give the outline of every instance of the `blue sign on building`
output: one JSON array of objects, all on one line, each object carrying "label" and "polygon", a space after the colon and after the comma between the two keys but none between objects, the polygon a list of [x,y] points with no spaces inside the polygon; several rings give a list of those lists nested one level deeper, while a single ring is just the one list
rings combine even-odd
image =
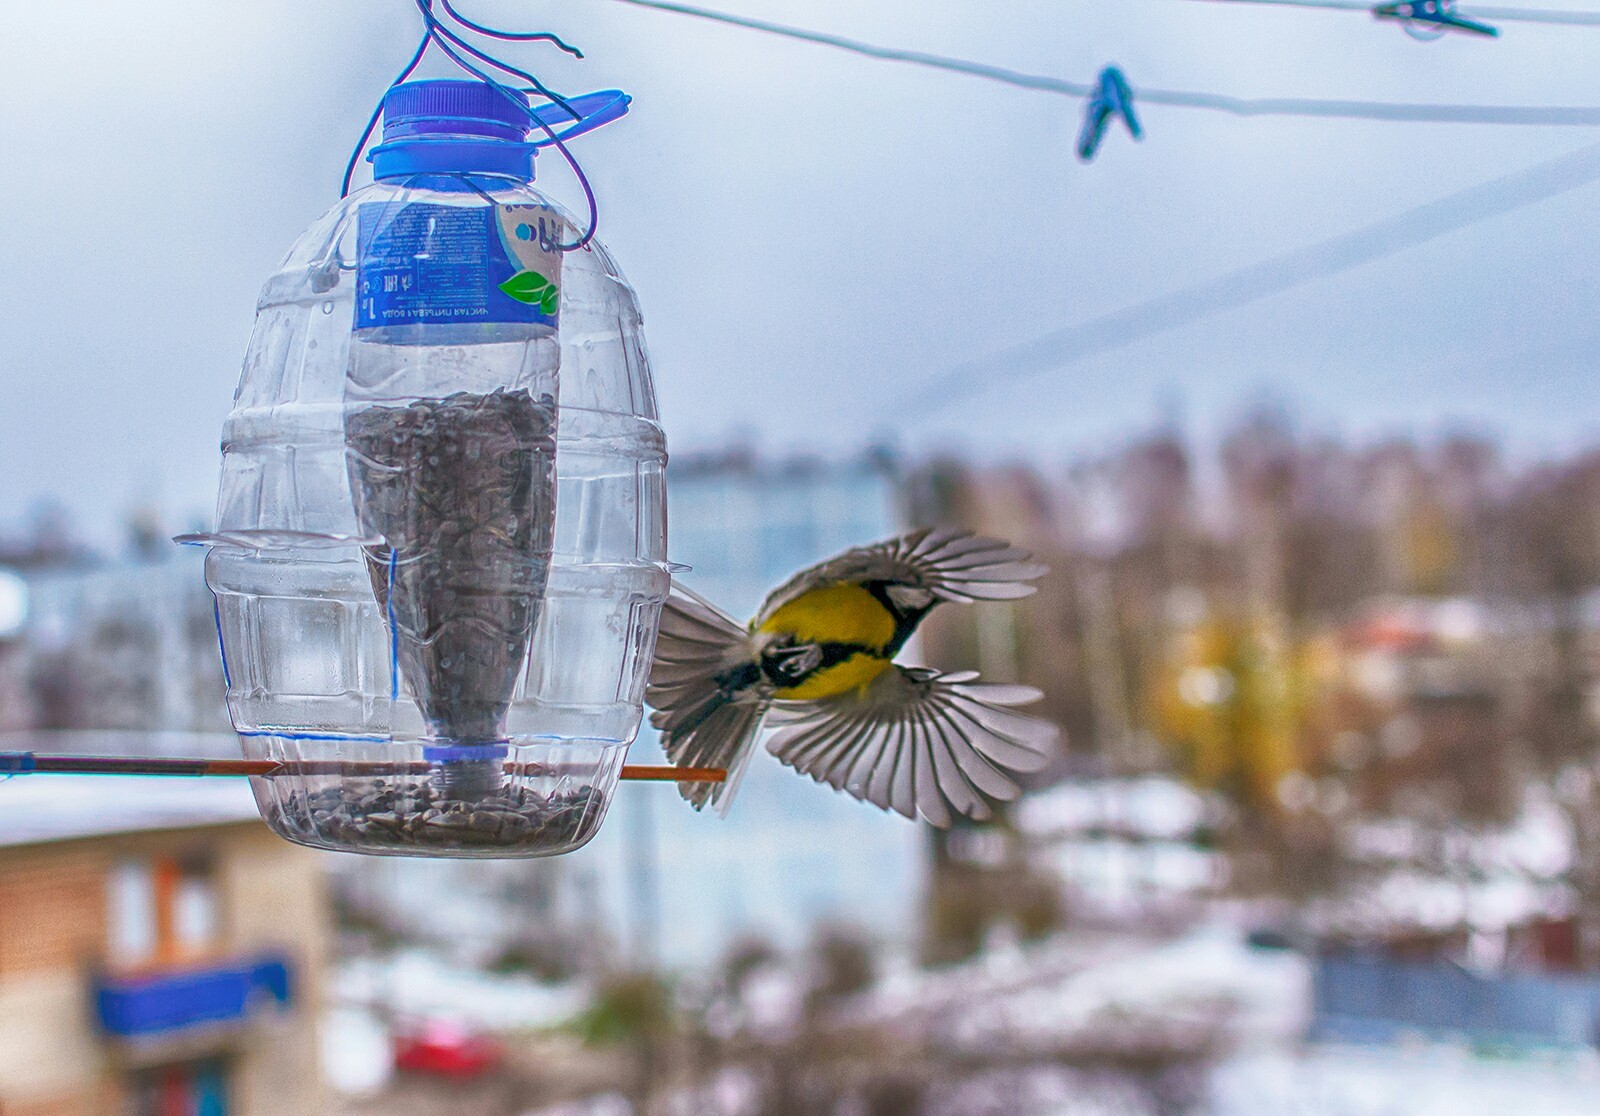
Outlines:
[{"label": "blue sign on building", "polygon": [[115,1038],[136,1040],[172,1036],[194,1028],[245,1024],[263,1002],[287,1007],[292,997],[290,967],[282,958],[265,958],[210,967],[125,977],[103,976],[95,990],[96,1010],[103,1032]]}]

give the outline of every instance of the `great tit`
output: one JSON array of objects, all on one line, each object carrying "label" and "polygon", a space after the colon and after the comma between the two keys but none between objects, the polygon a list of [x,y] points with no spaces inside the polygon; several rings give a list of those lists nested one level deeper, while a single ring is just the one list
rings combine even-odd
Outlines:
[{"label": "great tit", "polygon": [[764,724],[776,727],[767,747],[783,764],[856,798],[944,828],[959,814],[980,820],[992,817],[993,803],[1020,794],[1014,775],[1039,770],[1049,762],[1059,734],[1055,725],[1012,709],[1042,696],[1033,687],[979,683],[974,672],[947,673],[892,662],[924,618],[941,603],[1015,599],[1030,594],[1045,568],[1003,541],[947,529],[923,529],[874,545],[851,549],[797,574],[767,597],[755,618],[746,625],[675,581],[664,608],[647,694],[667,755],[675,764],[726,768],[724,784],[680,784],[681,793],[698,809],[710,802],[725,812]]}]

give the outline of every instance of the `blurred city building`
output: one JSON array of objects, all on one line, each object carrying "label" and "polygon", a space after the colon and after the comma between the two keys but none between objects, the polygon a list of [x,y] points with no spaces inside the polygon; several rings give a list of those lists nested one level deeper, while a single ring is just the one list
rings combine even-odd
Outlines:
[{"label": "blurred city building", "polygon": [[27,623],[7,651],[0,640],[0,728],[47,730],[130,730],[230,733],[212,599],[204,580],[202,552],[166,543],[113,562],[34,562],[20,570],[27,594]]},{"label": "blurred city building", "polygon": [[[320,858],[279,841],[262,825],[244,782],[32,776],[0,785],[0,1114],[27,1116],[320,1115],[326,1101],[317,1067],[316,1018],[332,920]],[[52,521],[46,535],[8,550],[25,597],[25,621],[0,638],[0,749],[129,755],[238,755],[225,710],[212,607],[199,554],[174,547],[146,524],[129,555],[107,562],[71,544],[67,528]]]},{"label": "blurred city building", "polygon": [[243,784],[163,785],[148,779],[75,780],[34,775],[0,788],[0,1111],[7,1116],[322,1116],[325,1102],[316,1070],[315,1012],[328,945],[329,911],[315,858],[269,835]]}]

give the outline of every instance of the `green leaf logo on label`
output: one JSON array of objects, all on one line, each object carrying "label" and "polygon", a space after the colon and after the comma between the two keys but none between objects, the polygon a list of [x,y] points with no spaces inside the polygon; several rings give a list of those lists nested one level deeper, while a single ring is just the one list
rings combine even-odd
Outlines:
[{"label": "green leaf logo on label", "polygon": [[522,303],[536,306],[546,315],[553,315],[559,305],[559,292],[557,287],[537,271],[529,270],[518,273],[499,285],[499,289],[508,296]]}]

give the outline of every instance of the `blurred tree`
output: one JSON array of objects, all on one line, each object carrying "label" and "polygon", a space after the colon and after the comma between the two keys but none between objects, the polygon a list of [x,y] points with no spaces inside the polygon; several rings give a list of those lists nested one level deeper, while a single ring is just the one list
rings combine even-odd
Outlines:
[{"label": "blurred tree", "polygon": [[27,529],[19,536],[0,540],[0,565],[28,571],[81,567],[93,563],[95,556],[93,551],[82,541],[76,524],[66,505],[55,499],[44,499],[35,503],[31,510]]},{"label": "blurred tree", "polygon": [[1541,645],[1526,649],[1546,665],[1524,681],[1516,721],[1538,773],[1556,784],[1574,834],[1574,863],[1568,878],[1577,900],[1579,961],[1585,968],[1600,969],[1600,783],[1594,776],[1600,760],[1600,734],[1596,727],[1594,651],[1585,645],[1596,620],[1588,612],[1600,594],[1600,454],[1594,451],[1568,463],[1541,467],[1522,480],[1511,493],[1501,517],[1500,583],[1517,603],[1519,626],[1542,633]]},{"label": "blurred tree", "polygon": [[[1170,426],[1076,465],[1052,483],[1016,469],[979,469],[949,458],[913,474],[913,508],[921,521],[957,523],[1025,539],[1058,571],[1012,613],[977,622],[971,610],[946,610],[924,629],[930,660],[1015,675],[1046,690],[1046,709],[1072,732],[1073,753],[1059,773],[1088,776],[1165,767],[1231,803],[1232,823],[1218,832],[1238,882],[1301,896],[1336,892],[1363,872],[1394,871],[1397,865],[1366,865],[1347,848],[1359,826],[1395,822],[1436,852],[1515,819],[1530,779],[1561,782],[1581,854],[1571,882],[1592,921],[1593,961],[1600,968],[1600,684],[1600,452],[1514,471],[1484,439],[1453,434],[1434,444],[1396,438],[1368,447],[1300,431],[1281,408],[1247,414],[1222,440],[1213,471]],[[946,855],[957,834],[935,842],[928,917],[930,956],[948,960],[978,949],[990,924],[982,868]],[[1412,869],[1446,875],[1476,870],[1458,855],[1424,853]]]},{"label": "blurred tree", "polygon": [[872,943],[865,933],[857,928],[836,924],[825,924],[817,929],[809,951],[807,1002],[808,1010],[815,1011],[870,988],[876,977],[876,967]]},{"label": "blurred tree", "polygon": [[1597,744],[1593,716],[1587,705],[1591,671],[1585,652],[1586,603],[1600,585],[1600,453],[1593,453],[1569,464],[1538,469],[1513,492],[1501,525],[1509,545],[1504,578],[1527,614],[1546,634],[1547,672],[1536,689],[1526,715],[1527,737],[1543,770],[1556,770],[1571,760],[1593,761]]},{"label": "blurred tree", "polygon": [[1066,911],[1059,877],[1030,863],[1024,837],[1003,817],[991,823],[962,822],[948,830],[928,830],[930,877],[926,893],[920,958],[927,965],[949,965],[977,955],[993,932],[1010,933],[1023,940],[1037,939],[1062,928]]},{"label": "blurred tree", "polygon": [[905,1077],[892,1076],[870,1081],[862,1088],[860,1095],[860,1110],[863,1116],[918,1116],[925,1111],[923,1098],[926,1087],[924,1083]]},{"label": "blurred tree", "polygon": [[608,978],[601,983],[590,1006],[572,1022],[572,1030],[585,1042],[594,1045],[611,1045],[663,1039],[672,1031],[674,1017],[670,987],[654,973],[622,973]]},{"label": "blurred tree", "polygon": [[642,1116],[650,1110],[666,1045],[678,1032],[678,1020],[670,986],[655,972],[618,973],[602,981],[589,1008],[570,1024],[573,1031],[588,1045],[621,1047],[630,1054],[632,1068],[625,1085],[633,1112]]},{"label": "blurred tree", "polygon": [[741,996],[751,976],[762,969],[772,967],[780,962],[781,957],[775,946],[763,937],[746,937],[734,943],[727,952],[722,961],[721,983],[725,991],[736,999]]},{"label": "blurred tree", "polygon": [[1222,792],[1240,811],[1264,824],[1282,810],[1279,792],[1283,779],[1303,766],[1295,733],[1309,689],[1304,666],[1271,644],[1270,636],[1247,623],[1210,617],[1176,640],[1164,668],[1156,674],[1149,702],[1157,732],[1172,751],[1183,774],[1199,788]]}]

